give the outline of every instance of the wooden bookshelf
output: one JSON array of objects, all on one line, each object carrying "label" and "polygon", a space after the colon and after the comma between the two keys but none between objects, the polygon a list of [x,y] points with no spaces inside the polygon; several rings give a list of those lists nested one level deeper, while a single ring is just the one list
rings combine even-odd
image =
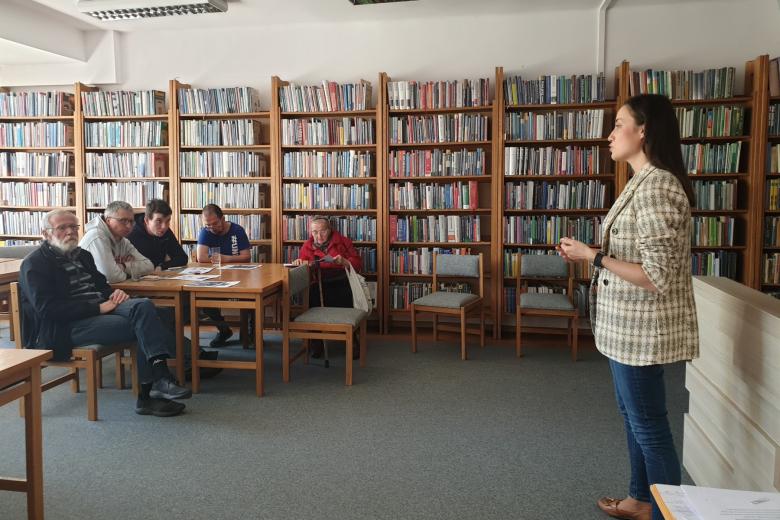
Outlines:
[{"label": "wooden bookshelf", "polygon": [[[82,200],[77,172],[80,165],[77,151],[80,144],[78,140],[77,94],[75,85],[71,92],[64,92],[63,96],[70,95],[69,106],[64,109],[70,114],[60,115],[0,115],[0,125],[19,125],[36,128],[42,125],[65,125],[72,142],[47,143],[15,142],[0,142],[0,227],[0,244],[12,243],[19,244],[37,242],[41,238],[39,226],[40,217],[46,212],[58,208],[77,210]],[[47,176],[44,167],[34,172],[29,160],[33,153],[37,158],[42,156],[51,162],[67,160],[69,165],[63,172],[66,176]],[[18,172],[20,160],[26,164],[28,175],[18,177],[10,171],[12,156]],[[0,87],[0,93],[11,93],[10,89]],[[25,190],[24,198],[19,198],[19,190]],[[5,165],[8,169],[7,175],[2,172]],[[34,90],[25,94],[35,94]],[[20,96],[26,93],[18,92]]]},{"label": "wooden bookshelf", "polygon": [[[623,173],[611,159],[607,139],[612,127],[615,114],[622,100],[619,67],[616,73],[616,99],[590,102],[536,103],[512,103],[505,90],[505,80],[516,75],[507,73],[500,66],[496,70],[496,104],[499,108],[498,127],[496,132],[494,210],[496,244],[495,249],[495,271],[501,274],[494,279],[497,312],[498,330],[515,327],[515,316],[513,308],[508,306],[508,301],[516,299],[516,254],[553,254],[559,237],[517,241],[512,239],[509,228],[513,219],[537,218],[603,219],[624,184]],[[574,207],[562,208],[517,207],[509,205],[507,187],[520,187],[534,181],[534,190],[541,182],[559,189],[567,183],[598,181],[605,191],[604,202],[593,208]],[[509,127],[511,118],[522,120],[527,113],[529,118],[556,112],[567,114],[582,111],[602,111],[602,129],[598,135],[581,136],[576,134],[566,139],[515,137]],[[561,153],[565,151],[588,155],[591,163],[561,171],[551,167],[545,170],[518,167],[517,171],[507,171],[506,166],[513,168],[512,157],[541,155],[548,149]],[[591,268],[583,263],[575,267],[578,283],[587,284]],[[600,234],[601,220],[596,220],[593,229],[595,237]],[[540,330],[533,322],[528,330]],[[514,227],[527,228],[522,221]],[[586,243],[586,236],[574,236]],[[563,236],[569,235],[565,230]]]},{"label": "wooden bookshelf", "polygon": [[[308,110],[314,106],[304,103],[304,90],[322,89],[322,85],[302,85],[273,76],[271,85],[273,125],[276,133],[276,199],[275,214],[278,225],[278,261],[288,262],[295,259],[302,244],[309,238],[308,219],[316,215],[330,216],[332,228],[337,229],[335,219],[346,218],[354,222],[372,222],[377,231],[375,237],[342,232],[360,252],[368,254],[373,248],[377,266],[383,265],[381,218],[384,198],[381,161],[383,116],[380,103],[372,109],[371,83],[365,80],[339,85],[328,83],[327,95],[331,110]],[[369,269],[366,254],[363,258],[363,274],[368,282],[376,284],[376,309],[369,317],[379,331],[383,330],[383,311],[385,303],[385,292],[379,271]],[[346,207],[337,209],[331,206],[340,203],[334,200],[326,201],[323,185],[329,185],[338,190],[355,190],[358,196],[368,194],[370,203],[364,198],[360,204],[348,203]],[[363,138],[350,143],[344,143],[349,127],[334,128],[339,124],[354,126],[356,133],[360,133],[359,125],[361,121],[373,126],[373,138],[367,143]],[[368,89],[364,107],[345,110],[350,105],[342,95],[340,86],[358,93],[358,84]],[[355,172],[340,170],[347,154],[352,154],[348,163],[351,168],[357,166]],[[311,140],[313,135],[323,130],[323,124],[331,133],[325,138]],[[301,131],[294,140],[287,130],[295,129]],[[294,92],[298,103],[283,97]],[[307,191],[312,200],[305,200],[300,196]],[[367,159],[365,171],[359,165]],[[311,134],[304,132],[305,127],[313,130]]]},{"label": "wooden bookshelf", "polygon": [[[77,174],[80,194],[77,214],[84,224],[104,211],[108,201],[122,200],[131,204],[135,213],[143,212],[146,202],[153,198],[163,198],[171,204],[175,216],[176,210],[172,195],[175,189],[172,165],[173,150],[170,99],[164,90],[157,90],[158,98],[162,100],[162,107],[153,102],[154,109],[145,114],[97,115],[86,105],[88,94],[99,92],[107,96],[113,91],[76,83],[76,115],[78,127],[76,153],[79,158]],[[159,142],[141,143],[120,142],[111,144],[91,141],[90,128],[94,125],[122,125],[124,131],[138,124],[160,125]],[[119,195],[109,192],[106,197],[97,197],[98,186],[105,186],[110,190],[128,190],[130,183],[137,183],[136,190],[142,189],[143,193],[137,191],[134,197]],[[125,160],[116,177],[107,175],[97,167],[100,159],[114,166]],[[147,172],[143,175],[131,175],[142,161],[146,161]],[[172,230],[177,231],[176,219],[172,217]]]},{"label": "wooden bookshelf", "polygon": [[[392,106],[390,89],[393,81],[386,73],[380,73],[380,103],[386,116],[382,137],[385,145],[382,154],[384,162],[385,204],[382,230],[386,238],[382,247],[385,263],[382,267],[383,284],[386,292],[385,313],[385,331],[389,332],[391,325],[408,323],[409,313],[408,308],[394,308],[393,287],[419,282],[430,283],[433,277],[429,274],[412,271],[394,272],[393,258],[398,256],[398,263],[406,252],[417,256],[421,263],[424,249],[431,255],[435,249],[468,249],[473,254],[483,253],[485,277],[485,307],[487,323],[494,323],[494,291],[492,287],[493,259],[493,226],[491,214],[493,199],[493,145],[496,108],[488,91],[486,102],[476,106],[439,106],[426,102],[428,108]],[[426,117],[485,118],[487,129],[484,139],[471,140],[461,138],[445,141],[424,139],[393,139],[393,122],[408,117],[407,122]],[[468,238],[420,241],[400,241],[394,233],[405,219],[417,218],[426,216],[479,218],[480,237],[477,241]],[[484,159],[481,174],[469,173],[461,176],[459,171],[436,171],[438,154],[451,153],[453,158],[464,151],[473,158],[482,153]],[[460,208],[424,209],[412,208],[399,202],[415,193],[424,194],[426,190],[444,194],[450,201],[443,206],[454,205],[455,195],[460,203]],[[410,164],[427,160],[431,168],[432,175],[417,174]],[[463,196],[469,196],[470,209],[464,209]],[[409,300],[414,298],[409,291]],[[451,104],[465,104],[456,101]]]},{"label": "wooden bookshelf", "polygon": [[[187,197],[210,188],[241,190],[258,198],[260,204],[250,204],[225,198],[219,200],[205,196],[203,202],[219,204],[227,219],[243,226],[250,240],[253,261],[270,262],[277,261],[278,253],[275,244],[279,219],[275,215],[275,167],[274,147],[276,134],[272,119],[272,112],[253,106],[245,107],[247,111],[202,113],[206,108],[188,107],[182,101],[194,87],[172,79],[170,83],[170,97],[176,120],[174,125],[176,192],[175,200],[178,211],[176,217],[183,243],[193,248],[202,225],[200,216],[203,204],[193,204]],[[187,139],[187,134],[195,132],[203,134],[203,126],[217,124],[246,129],[252,128],[253,136],[239,136],[238,140],[254,142],[236,143],[215,143],[207,141],[196,144]],[[251,168],[226,168],[230,164],[237,164],[249,160],[256,161],[256,172]],[[259,95],[249,88],[246,93],[254,100],[246,99],[250,105],[259,103]],[[222,171],[215,171],[217,161],[223,162]]]}]

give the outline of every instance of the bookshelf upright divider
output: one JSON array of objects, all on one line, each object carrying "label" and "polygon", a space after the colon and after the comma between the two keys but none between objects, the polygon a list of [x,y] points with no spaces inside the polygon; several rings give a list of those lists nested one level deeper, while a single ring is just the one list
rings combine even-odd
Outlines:
[{"label": "bookshelf upright divider", "polygon": [[380,224],[382,188],[378,185],[381,173],[378,156],[383,147],[379,133],[383,119],[380,107],[369,108],[372,102],[372,87],[370,81],[362,80],[356,83],[341,84],[324,80],[321,85],[299,85],[273,76],[272,81],[273,101],[277,132],[277,153],[278,205],[277,213],[280,217],[280,258],[284,263],[297,259],[302,244],[309,238],[309,222],[314,215],[328,216],[332,227],[351,240],[363,260],[363,274],[376,296],[376,307],[368,319],[376,322],[378,330],[383,330],[384,291],[379,266],[383,265],[381,245],[384,239]]}]

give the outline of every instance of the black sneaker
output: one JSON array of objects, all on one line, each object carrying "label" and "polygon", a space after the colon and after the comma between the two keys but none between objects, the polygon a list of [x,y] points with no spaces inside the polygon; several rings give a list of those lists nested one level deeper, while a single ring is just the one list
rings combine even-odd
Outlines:
[{"label": "black sneaker", "polygon": [[153,382],[149,395],[153,398],[176,399],[186,399],[192,397],[192,391],[185,387],[179,386],[177,382],[172,377],[168,376]]},{"label": "black sneaker", "polygon": [[136,405],[135,412],[140,415],[153,415],[157,417],[169,417],[178,415],[184,411],[186,405],[168,399],[156,398],[149,397],[151,398],[143,399],[139,398]]},{"label": "black sneaker", "polygon": [[228,326],[218,328],[218,333],[216,337],[210,342],[209,347],[212,348],[218,348],[226,346],[227,340],[231,338],[233,334],[233,332]]}]

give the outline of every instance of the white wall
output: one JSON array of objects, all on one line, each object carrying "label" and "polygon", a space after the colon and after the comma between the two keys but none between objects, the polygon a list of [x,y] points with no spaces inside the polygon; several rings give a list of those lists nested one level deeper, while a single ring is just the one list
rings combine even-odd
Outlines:
[{"label": "white wall", "polygon": [[[450,79],[493,76],[495,65],[528,76],[556,73],[589,73],[595,71],[597,50],[595,9],[576,11],[554,11],[502,16],[424,18],[416,20],[287,25],[258,28],[185,30],[179,31],[140,31],[122,34],[119,40],[119,75],[122,89],[167,88],[167,81],[176,78],[199,87],[247,85],[259,88],[264,106],[270,102],[270,76],[298,82],[318,82],[323,79],[346,81],[362,78],[376,82],[380,70],[397,79]],[[761,54],[780,55],[780,11],[777,0],[703,0],[695,3],[675,0],[616,0],[607,15],[606,48],[606,71],[611,81],[615,65],[628,58],[634,66],[697,69],[729,65],[738,67],[738,92],[745,61]],[[6,68],[0,70],[0,85],[13,70]],[[89,78],[72,77],[73,81]]]}]

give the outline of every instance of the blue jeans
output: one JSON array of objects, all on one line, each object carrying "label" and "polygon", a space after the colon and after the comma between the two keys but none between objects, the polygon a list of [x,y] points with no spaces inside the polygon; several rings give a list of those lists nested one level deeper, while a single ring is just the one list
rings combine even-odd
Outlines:
[{"label": "blue jeans", "polygon": [[71,333],[71,339],[76,347],[93,343],[110,344],[129,342],[138,342],[137,364],[140,383],[147,383],[153,381],[150,359],[161,357],[175,357],[175,339],[160,319],[153,303],[145,298],[131,298],[118,306],[110,313],[79,320],[74,323]]},{"label": "blue jeans", "polygon": [[652,503],[653,512],[652,516],[653,520],[663,520],[663,516],[652,498],[650,484],[660,484],[681,485],[681,466],[675,449],[667,415],[664,381],[664,370],[662,365],[629,366],[610,359],[610,363],[618,407],[624,419],[631,470],[631,477],[629,495],[638,500]]}]

